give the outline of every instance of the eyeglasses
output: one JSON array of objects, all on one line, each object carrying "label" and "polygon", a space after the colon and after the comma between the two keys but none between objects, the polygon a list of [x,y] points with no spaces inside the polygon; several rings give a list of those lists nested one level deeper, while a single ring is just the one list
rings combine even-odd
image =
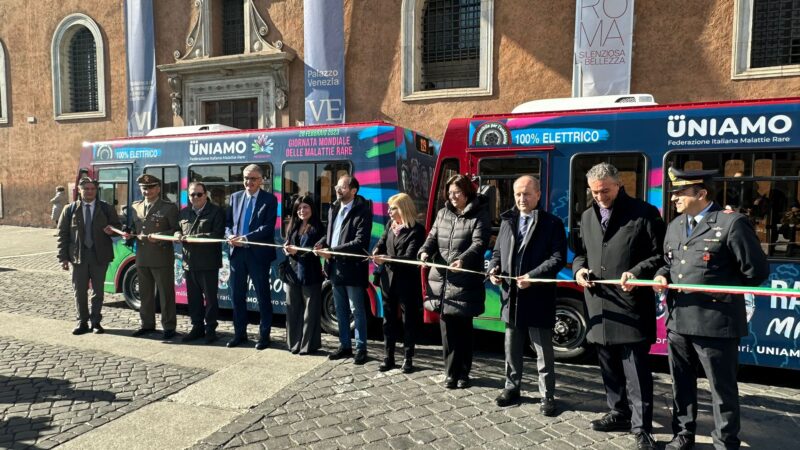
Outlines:
[{"label": "eyeglasses", "polygon": [[453,197],[459,197],[463,195],[463,191],[449,191],[448,194],[448,196]]},{"label": "eyeglasses", "polygon": [[200,197],[204,196],[204,193],[192,193],[189,195],[193,198],[198,197]]},{"label": "eyeglasses", "polygon": [[244,177],[244,180],[247,181],[257,181],[261,179],[263,177]]},{"label": "eyeglasses", "polygon": [[338,186],[338,185],[333,188],[337,191],[341,191],[348,190],[351,188],[348,186]]}]

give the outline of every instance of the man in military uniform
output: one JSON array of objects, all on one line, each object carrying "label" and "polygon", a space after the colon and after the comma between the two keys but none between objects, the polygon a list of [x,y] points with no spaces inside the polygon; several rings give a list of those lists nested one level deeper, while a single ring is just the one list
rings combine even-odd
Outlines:
[{"label": "man in military uniform", "polygon": [[[690,449],[694,447],[697,407],[697,364],[701,364],[710,382],[715,429],[712,434],[715,449],[739,449],[740,419],[737,379],[738,349],[740,338],[748,333],[745,303],[742,295],[671,290],[667,294],[667,318],[669,362],[673,383],[673,412],[672,425],[674,437],[666,449]],[[769,275],[768,262],[755,232],[745,216],[730,210],[725,210],[709,199],[713,197],[710,182],[713,170],[682,171],[668,168],[672,194],[671,199],[680,215],[669,224],[664,243],[666,265],[659,269],[654,279],[662,285],[669,283],[717,285],[759,286]]]},{"label": "man in military uniform", "polygon": [[155,294],[157,289],[160,302],[163,337],[166,341],[175,337],[176,317],[174,281],[174,263],[173,246],[171,242],[153,239],[150,234],[173,235],[178,228],[178,207],[173,203],[160,197],[161,191],[161,180],[150,174],[143,174],[137,180],[144,199],[132,203],[133,217],[133,233],[139,234],[136,255],[136,267],[139,280],[141,328],[133,333],[133,336],[142,336],[155,330]]}]

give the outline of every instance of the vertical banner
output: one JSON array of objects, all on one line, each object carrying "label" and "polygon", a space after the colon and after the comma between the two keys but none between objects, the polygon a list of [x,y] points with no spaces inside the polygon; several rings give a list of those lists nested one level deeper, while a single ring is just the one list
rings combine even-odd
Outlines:
[{"label": "vertical banner", "polygon": [[157,120],[155,51],[154,38],[153,4],[152,0],[126,0],[125,12],[128,89],[128,136],[142,136],[155,127]]},{"label": "vertical banner", "polygon": [[304,0],[304,7],[305,109],[305,125],[345,123],[344,58],[343,0]]},{"label": "vertical banner", "polygon": [[604,95],[629,94],[630,89],[631,51],[632,47],[634,8],[634,0],[576,0],[573,78],[573,97],[584,97]]}]

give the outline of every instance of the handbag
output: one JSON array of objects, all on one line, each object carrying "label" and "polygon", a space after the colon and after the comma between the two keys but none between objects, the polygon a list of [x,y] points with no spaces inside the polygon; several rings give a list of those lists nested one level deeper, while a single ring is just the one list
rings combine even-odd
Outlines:
[{"label": "handbag", "polygon": [[300,284],[297,275],[295,271],[290,264],[289,259],[287,258],[278,264],[278,276],[284,283],[295,284]]}]

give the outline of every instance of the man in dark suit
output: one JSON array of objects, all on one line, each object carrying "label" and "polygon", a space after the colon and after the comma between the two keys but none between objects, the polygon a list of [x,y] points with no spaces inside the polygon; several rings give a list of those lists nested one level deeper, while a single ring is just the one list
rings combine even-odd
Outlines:
[{"label": "man in dark suit", "polygon": [[[740,295],[670,290],[667,295],[667,318],[669,362],[673,383],[673,412],[672,425],[674,438],[666,447],[673,450],[694,448],[697,408],[697,366],[701,364],[710,384],[715,430],[711,433],[716,449],[739,449],[740,416],[737,379],[739,341],[748,331],[744,297]],[[758,286],[769,276],[769,265],[756,233],[744,215],[724,209],[710,199],[713,195],[710,183],[713,170],[683,172],[669,167],[668,172],[672,191],[671,199],[680,215],[669,224],[664,244],[666,265],[659,270],[654,280],[662,283]]]},{"label": "man in dark suit", "polygon": [[132,336],[143,336],[155,330],[155,296],[157,291],[160,302],[163,339],[168,340],[175,337],[176,317],[174,282],[174,250],[172,242],[153,239],[150,234],[171,235],[177,230],[178,215],[179,211],[177,205],[161,197],[161,180],[150,174],[142,174],[137,180],[144,199],[132,203],[134,232],[139,234],[139,241],[136,253],[136,265],[139,282],[141,303],[140,310],[141,328],[134,332]]},{"label": "man in dark suit", "polygon": [[205,184],[201,182],[193,182],[187,187],[191,205],[181,210],[179,217],[179,231],[175,233],[184,241],[182,246],[182,262],[186,284],[189,311],[193,328],[181,341],[188,342],[204,337],[207,344],[213,343],[217,338],[216,334],[218,311],[218,288],[219,270],[222,266],[222,244],[194,244],[185,242],[186,237],[202,237],[222,240],[225,230],[225,215],[223,210],[209,200]]},{"label": "man in dark suit", "polygon": [[[58,224],[58,258],[64,270],[69,270],[69,264],[73,266],[72,279],[78,320],[78,324],[72,333],[76,335],[84,334],[90,331],[89,322],[94,333],[104,333],[101,323],[101,310],[104,297],[104,284],[108,265],[113,259],[112,227],[121,228],[119,217],[113,207],[104,201],[97,199],[97,182],[88,178],[82,178],[79,182],[79,190],[81,199],[63,208],[60,214]],[[88,289],[90,281],[92,286],[91,305],[91,313],[88,304]]]},{"label": "man in dark suit", "polygon": [[318,254],[327,260],[326,272],[332,284],[339,332],[340,347],[328,359],[336,360],[353,356],[349,320],[351,310],[355,320],[356,354],[354,360],[354,364],[365,364],[367,357],[367,329],[365,305],[369,266],[367,259],[334,256],[322,249],[329,249],[333,251],[368,255],[367,250],[370,242],[373,214],[371,202],[358,194],[359,184],[356,178],[350,175],[344,175],[339,178],[336,187],[337,201],[333,204],[329,212],[327,235],[315,245]]},{"label": "man in dark suit", "polygon": [[230,256],[232,295],[235,337],[227,343],[227,347],[235,347],[247,342],[247,305],[246,300],[248,289],[247,277],[251,280],[255,290],[260,313],[259,339],[255,346],[258,351],[269,347],[272,316],[272,307],[270,291],[270,266],[276,257],[275,248],[248,244],[248,242],[273,243],[277,214],[277,201],[274,195],[261,189],[264,182],[262,168],[254,163],[244,167],[243,173],[245,190],[237,192],[231,195],[227,216],[225,235],[232,247]]},{"label": "man in dark suit", "polygon": [[[635,278],[650,279],[663,263],[662,253],[665,225],[657,209],[648,203],[628,196],[621,184],[618,171],[613,165],[602,163],[591,168],[587,173],[588,185],[595,203],[581,215],[580,240],[573,263],[573,270],[578,284],[584,288],[589,328],[587,339],[596,346],[610,412],[590,424],[595,431],[632,431],[636,436],[636,449],[655,449],[655,442],[652,436],[653,384],[648,358],[650,346],[655,342],[656,320],[654,295],[650,289],[625,285],[627,280]],[[619,280],[622,285],[598,284],[591,280]]]},{"label": "man in dark suit", "polygon": [[[522,280],[526,278],[555,278],[566,262],[567,245],[564,224],[560,219],[538,207],[541,193],[539,180],[531,176],[522,176],[513,183],[515,207],[501,214],[501,225],[489,266],[490,280],[495,285],[502,286],[502,319],[506,323],[505,336],[505,350],[506,372],[505,388],[496,399],[497,405],[502,407],[517,403],[520,397],[525,336],[529,336],[536,349],[539,389],[541,397],[540,412],[546,416],[555,416],[556,406],[554,397],[555,383],[555,371],[552,329],[555,324],[556,285],[552,283],[536,284]],[[498,274],[517,277],[517,281],[498,278]]]}]

